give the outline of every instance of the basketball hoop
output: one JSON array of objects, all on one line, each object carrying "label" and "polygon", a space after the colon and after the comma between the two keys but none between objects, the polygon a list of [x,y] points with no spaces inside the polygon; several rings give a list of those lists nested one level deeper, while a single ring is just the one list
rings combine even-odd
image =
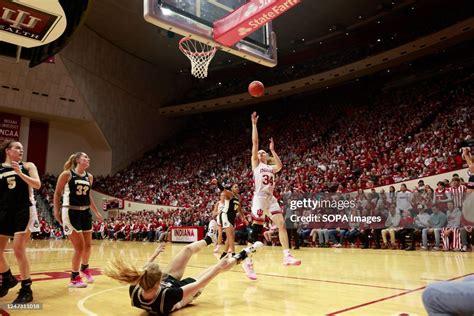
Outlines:
[{"label": "basketball hoop", "polygon": [[191,62],[191,71],[192,75],[198,78],[207,78],[208,69],[209,65],[217,50],[216,47],[211,46],[190,38],[188,37],[183,37],[179,42],[179,48],[184,55],[186,55]]}]

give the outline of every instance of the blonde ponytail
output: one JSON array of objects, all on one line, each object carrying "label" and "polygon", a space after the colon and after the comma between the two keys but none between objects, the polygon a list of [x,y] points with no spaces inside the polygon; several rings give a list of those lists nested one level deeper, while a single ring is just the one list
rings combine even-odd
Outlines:
[{"label": "blonde ponytail", "polygon": [[64,171],[68,171],[73,169],[75,168],[77,164],[77,159],[84,153],[80,152],[79,152],[72,154],[65,163],[64,166]]},{"label": "blonde ponytail", "polygon": [[158,264],[154,263],[150,263],[145,266],[142,270],[137,269],[135,266],[127,264],[120,258],[115,258],[114,260],[110,261],[104,270],[104,274],[111,278],[124,283],[133,284],[138,284],[142,289],[146,291],[151,289],[155,286],[157,282],[161,281],[162,273],[160,269]]}]

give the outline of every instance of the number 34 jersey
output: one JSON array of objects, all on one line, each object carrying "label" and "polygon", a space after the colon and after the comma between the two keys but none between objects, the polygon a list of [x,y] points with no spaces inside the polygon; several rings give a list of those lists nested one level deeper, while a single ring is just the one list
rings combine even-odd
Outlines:
[{"label": "number 34 jersey", "polygon": [[71,176],[64,189],[63,198],[63,206],[90,206],[90,198],[89,193],[91,186],[89,175],[86,171],[85,175],[81,176],[77,174],[72,170],[70,170]]},{"label": "number 34 jersey", "polygon": [[260,162],[258,166],[253,170],[253,174],[255,183],[255,194],[263,193],[264,194],[273,195],[273,191],[275,186],[275,177],[272,166]]},{"label": "number 34 jersey", "polygon": [[[7,209],[28,207],[32,205],[30,199],[30,190],[28,184],[22,179],[18,175],[10,165],[2,164],[0,166],[0,209]],[[22,172],[26,175],[28,175],[28,172],[23,164],[24,163],[20,163],[20,168]]]}]

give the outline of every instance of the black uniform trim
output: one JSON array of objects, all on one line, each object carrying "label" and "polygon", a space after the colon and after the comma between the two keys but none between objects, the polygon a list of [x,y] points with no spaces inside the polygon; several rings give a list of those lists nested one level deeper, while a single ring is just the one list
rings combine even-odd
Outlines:
[{"label": "black uniform trim", "polygon": [[90,206],[90,193],[91,185],[89,175],[86,171],[85,176],[80,176],[72,170],[70,170],[70,177],[66,185],[67,186],[65,190],[63,200],[64,206]]},{"label": "black uniform trim", "polygon": [[[32,204],[30,198],[30,189],[28,184],[16,173],[12,167],[1,163],[0,168],[0,235],[8,236],[12,236],[16,233],[22,233],[27,230],[30,219],[30,211],[29,209]],[[19,163],[20,168],[25,175],[29,175],[28,171],[25,167],[23,163]]]},{"label": "black uniform trim", "polygon": [[182,280],[178,280],[168,274],[161,282],[161,286],[160,290],[152,300],[146,301],[141,294],[141,288],[137,285],[131,285],[129,288],[129,294],[131,298],[132,306],[156,313],[159,315],[167,315],[172,312],[175,305],[183,299],[183,291],[181,287],[196,281],[194,278],[187,278]]},{"label": "black uniform trim", "polygon": [[74,230],[80,232],[84,232],[91,231],[92,229],[92,215],[90,209],[86,210],[82,210],[66,209],[69,220],[69,222],[72,226]]}]

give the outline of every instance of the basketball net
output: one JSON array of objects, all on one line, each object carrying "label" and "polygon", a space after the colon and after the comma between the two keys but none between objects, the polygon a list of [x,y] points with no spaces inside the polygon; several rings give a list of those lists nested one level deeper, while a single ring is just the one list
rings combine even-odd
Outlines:
[{"label": "basketball net", "polygon": [[188,37],[185,37],[180,40],[179,44],[179,48],[184,55],[186,55],[191,62],[191,74],[197,78],[206,78],[208,73],[208,68],[212,59],[217,51],[216,47],[211,46],[195,40]]}]

